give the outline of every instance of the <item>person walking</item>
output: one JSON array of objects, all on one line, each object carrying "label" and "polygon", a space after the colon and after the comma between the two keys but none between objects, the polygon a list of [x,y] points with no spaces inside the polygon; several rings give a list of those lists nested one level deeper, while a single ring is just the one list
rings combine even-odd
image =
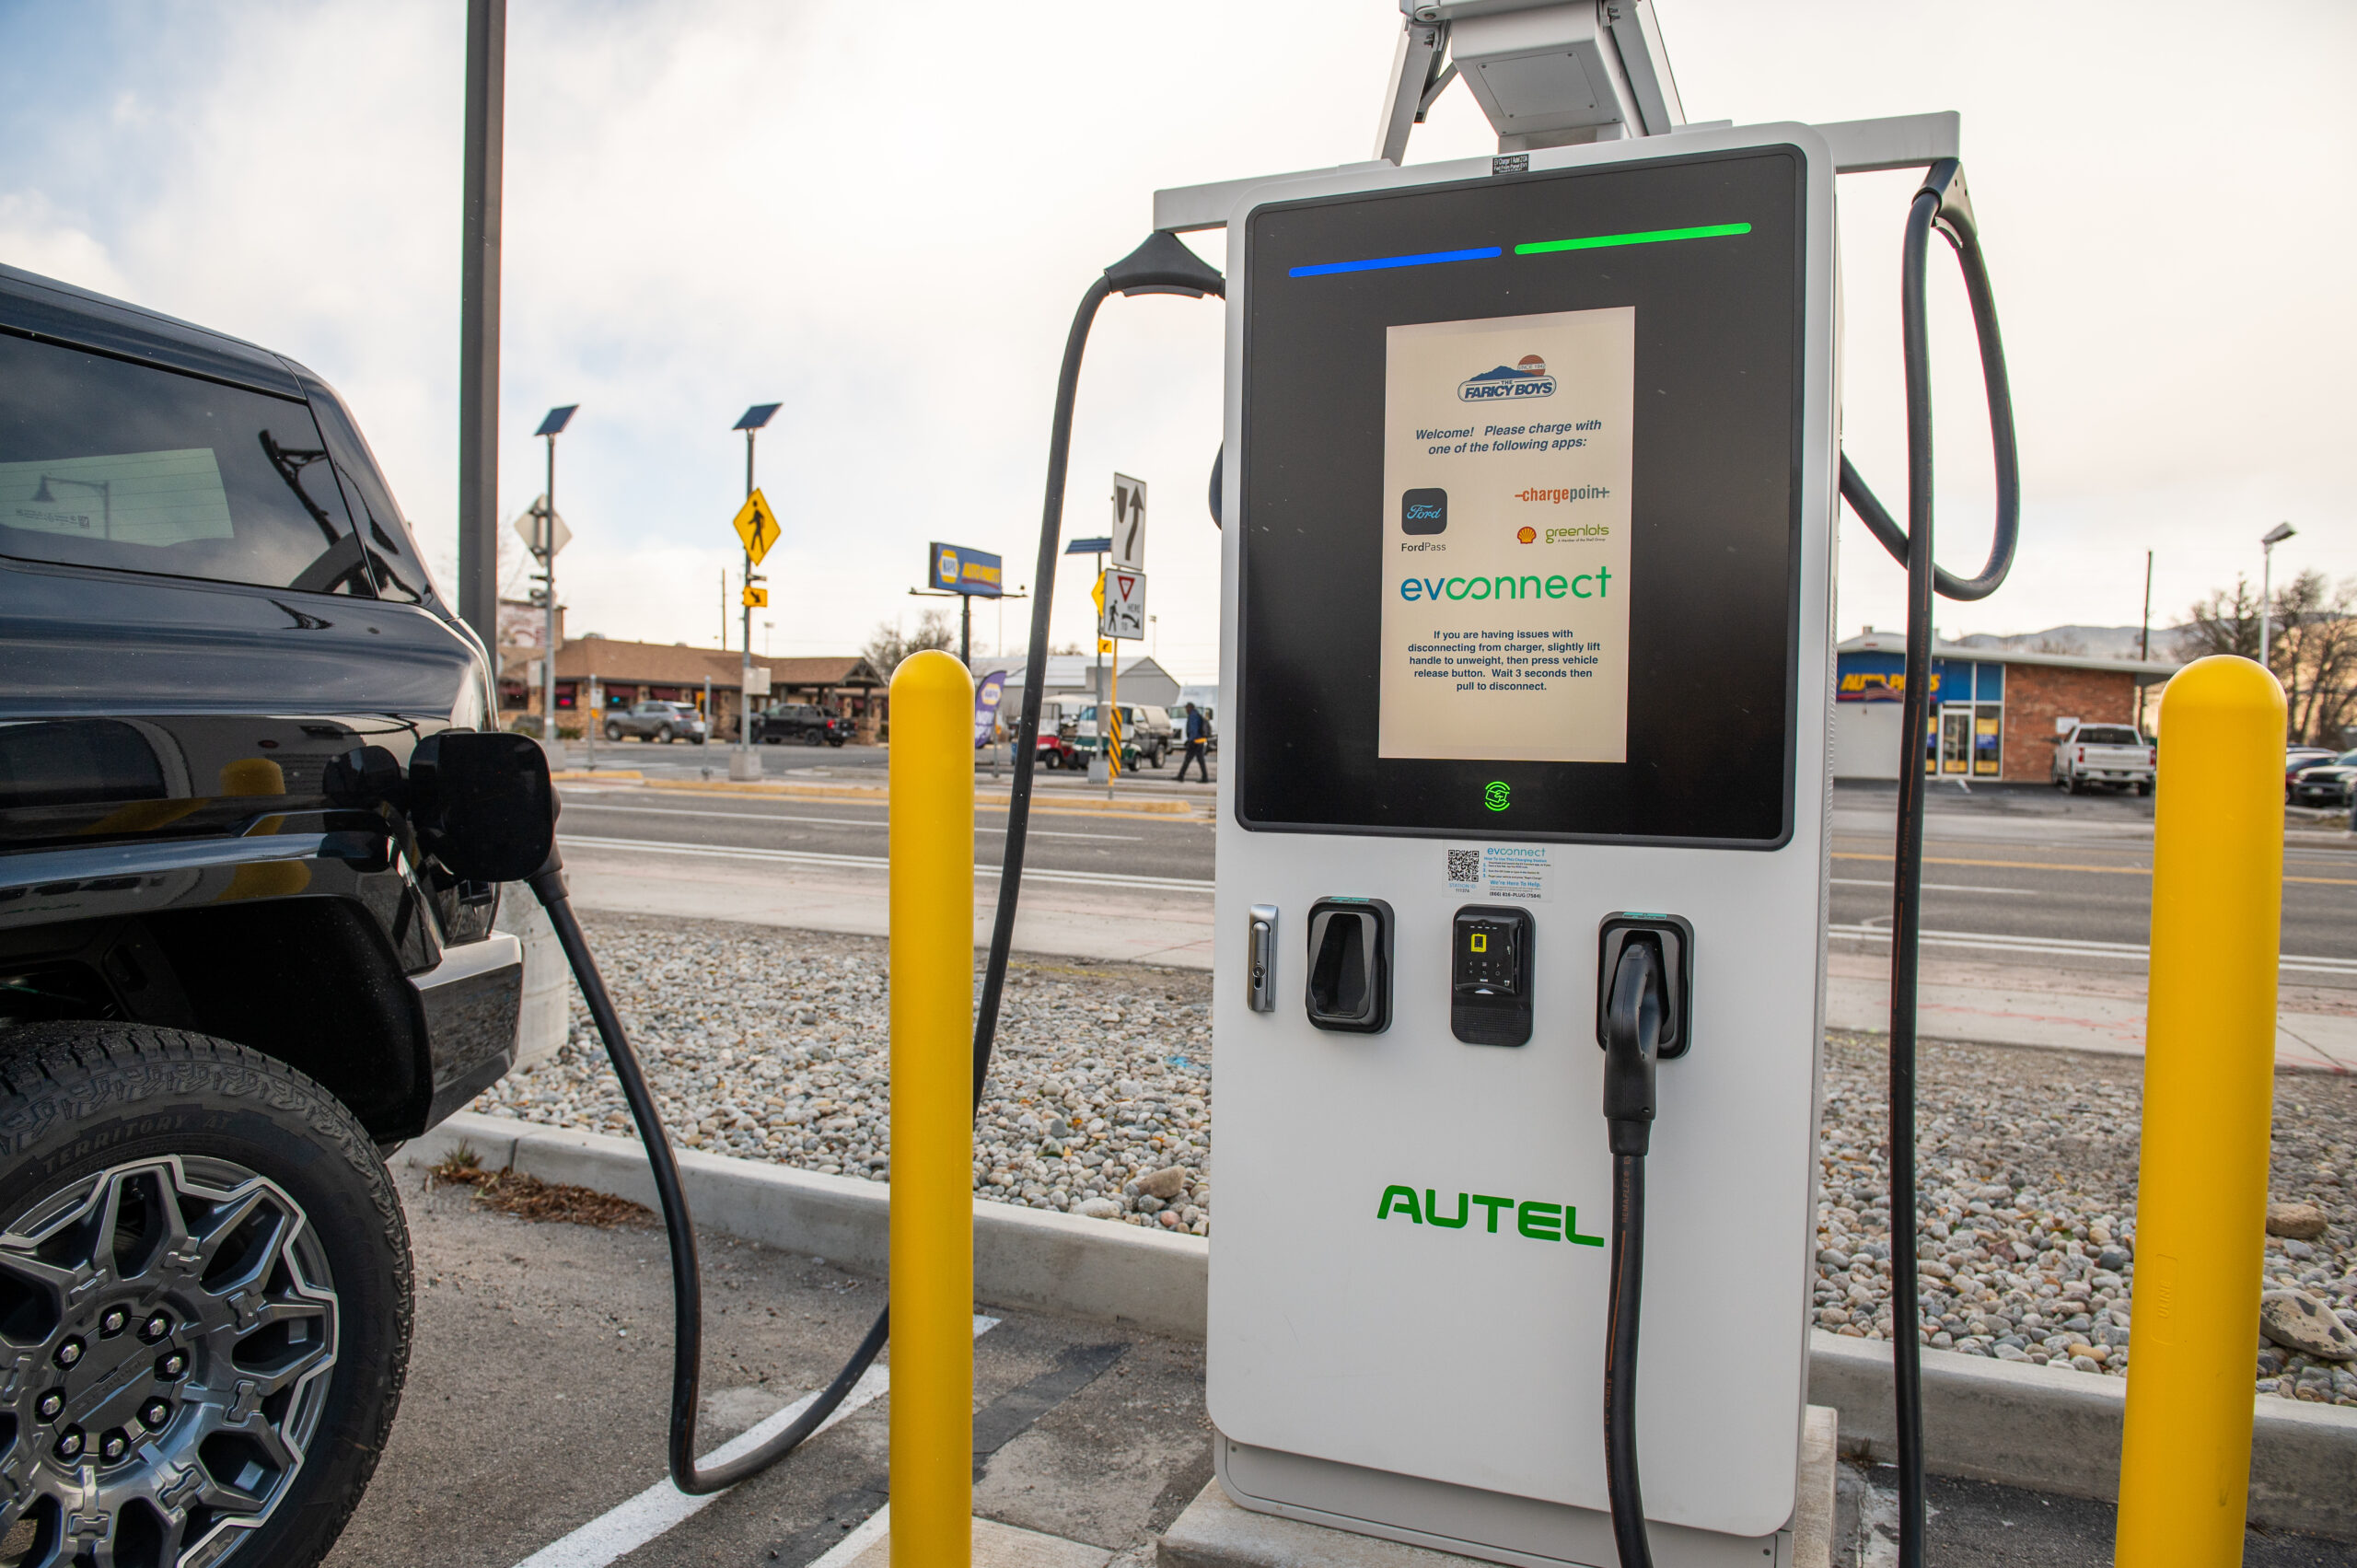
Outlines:
[{"label": "person walking", "polygon": [[1185,750],[1177,777],[1178,782],[1184,782],[1189,765],[1195,766],[1202,782],[1208,784],[1207,752],[1209,726],[1194,703],[1185,704],[1184,739]]}]

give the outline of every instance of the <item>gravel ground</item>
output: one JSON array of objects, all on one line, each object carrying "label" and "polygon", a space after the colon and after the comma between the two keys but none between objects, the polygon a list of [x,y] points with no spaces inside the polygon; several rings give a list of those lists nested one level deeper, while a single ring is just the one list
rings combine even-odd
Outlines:
[{"label": "gravel ground", "polygon": [[[656,920],[584,911],[581,919],[677,1144],[882,1181],[888,1167],[886,944],[878,939],[705,922]],[[1198,971],[1018,957],[1011,963],[988,1097],[976,1130],[975,1190],[1002,1201],[1208,1235],[1210,976]],[[568,1042],[551,1059],[493,1087],[471,1109],[628,1136],[636,1135],[593,1028],[575,994]]]},{"label": "gravel ground", "polygon": [[[1923,1295],[1936,1348],[2124,1376],[2129,1353],[2141,1065],[2135,1059],[1928,1043],[1921,1060]],[[585,912],[582,916],[677,1142],[693,1147],[881,1180],[887,1168],[885,944],[878,939]],[[977,1135],[976,1191],[1000,1201],[1209,1235],[1210,976],[1200,971],[1017,957],[1011,968],[996,1061]],[[1891,1327],[1881,1038],[1837,1035],[1829,1041],[1821,1154],[1817,1322],[1836,1332],[1884,1339]],[[2357,1083],[2310,1074],[2278,1078],[2271,1196],[2322,1208],[2328,1225],[2312,1240],[2270,1236],[2263,1288],[2303,1291],[2357,1328]],[[576,998],[570,1041],[550,1061],[496,1085],[473,1108],[542,1123],[634,1135],[609,1068]],[[2327,1362],[2262,1343],[2253,1362],[2256,1388],[2285,1396],[2357,1405],[2357,1364]]]},{"label": "gravel ground", "polygon": [[[1928,1043],[1920,1054],[1921,1285],[1934,1347],[2124,1376],[2129,1358],[2142,1063],[2132,1058]],[[1884,1043],[1881,1036],[1833,1036],[1828,1042],[1822,1132],[1817,1322],[1840,1333],[1882,1339],[1891,1330]],[[2263,1289],[2305,1291],[2357,1330],[2357,1196],[2349,1187],[2357,1144],[2357,1083],[2315,1074],[2277,1077],[2270,1198],[2319,1206],[2330,1223],[2313,1241],[2268,1237]],[[2349,1364],[2321,1361],[2261,1342],[2253,1365],[2258,1392],[2357,1405],[2357,1376]]]}]

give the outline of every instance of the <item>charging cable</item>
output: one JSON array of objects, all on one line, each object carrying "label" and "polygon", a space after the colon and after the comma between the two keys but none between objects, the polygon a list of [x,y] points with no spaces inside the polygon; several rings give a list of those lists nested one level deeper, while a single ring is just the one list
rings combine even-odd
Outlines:
[{"label": "charging cable", "polygon": [[[643,1071],[568,900],[560,855],[554,850],[528,883],[547,912],[588,1006],[647,1153],[670,1252],[675,1317],[674,1360],[668,1458],[673,1484],[691,1496],[716,1493],[771,1468],[825,1423],[888,1341],[888,1307],[880,1313],[838,1375],[795,1421],[761,1446],[725,1464],[704,1467],[695,1458],[702,1339],[701,1277],[693,1225],[675,1156]],[[1025,854],[1074,410],[1083,353],[1097,310],[1112,293],[1224,296],[1224,278],[1168,232],[1159,230],[1091,285],[1072,324],[1058,379],[1017,747],[994,922],[978,1007],[973,1049],[973,1104],[978,1112],[992,1056],[1012,942]]]},{"label": "charging cable", "polygon": [[[1921,1302],[1917,1255],[1916,1086],[1918,976],[1933,595],[1970,602],[1992,594],[2010,574],[2017,535],[2020,488],[2014,414],[1993,297],[1962,171],[1956,159],[1933,164],[1910,205],[1902,250],[1901,294],[1908,451],[1908,528],[1902,532],[1845,456],[1840,466],[1840,494],[1886,549],[1908,568],[1908,606],[1896,851],[1888,1094],[1894,1369],[1899,1480],[1899,1568],[1923,1568],[1927,1521],[1921,1384]],[[1948,240],[1961,265],[1978,338],[1994,453],[1997,513],[1990,558],[1979,576],[1960,581],[1933,561],[1933,458],[1925,282],[1930,234],[1935,229]]]},{"label": "charging cable", "polygon": [[1636,934],[1622,947],[1609,985],[1604,1021],[1606,1060],[1602,1099],[1613,1164],[1611,1209],[1609,1312],[1604,1378],[1604,1437],[1608,1493],[1614,1537],[1621,1568],[1652,1568],[1636,1454],[1635,1411],[1644,1223],[1644,1166],[1655,1109],[1655,1076],[1666,1012],[1666,973],[1656,938]]}]

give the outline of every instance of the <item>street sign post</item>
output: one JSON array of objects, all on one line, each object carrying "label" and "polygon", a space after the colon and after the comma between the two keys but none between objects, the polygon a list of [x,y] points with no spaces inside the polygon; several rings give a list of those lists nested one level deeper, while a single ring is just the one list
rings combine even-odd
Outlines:
[{"label": "street sign post", "polygon": [[1146,575],[1142,572],[1115,568],[1109,568],[1103,574],[1102,589],[1103,612],[1100,626],[1100,636],[1120,640],[1142,640],[1145,634]]},{"label": "street sign post", "polygon": [[[782,526],[755,480],[755,443],[759,431],[767,425],[782,404],[771,403],[751,405],[733,427],[746,436],[745,500],[731,523],[744,548],[745,561],[742,599],[743,642],[740,668],[738,734],[729,764],[729,778],[740,782],[760,778],[762,765],[752,749],[752,699],[755,694],[750,633],[752,610],[767,606],[766,590],[756,586],[761,580],[756,569],[782,535]],[[708,738],[716,732],[708,727]]]},{"label": "street sign post", "polygon": [[1146,482],[1116,472],[1113,491],[1112,547],[1110,553],[1115,566],[1137,570],[1144,569],[1146,514]]}]

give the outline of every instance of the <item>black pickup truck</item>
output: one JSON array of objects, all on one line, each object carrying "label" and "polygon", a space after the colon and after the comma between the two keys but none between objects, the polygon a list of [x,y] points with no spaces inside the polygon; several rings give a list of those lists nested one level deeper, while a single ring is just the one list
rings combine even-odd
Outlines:
[{"label": "black pickup truck", "polygon": [[437,595],[359,429],[334,393],[305,367],[253,345],[0,266],[0,1551],[23,1563],[311,1565],[331,1547],[370,1477],[400,1401],[412,1316],[409,1241],[384,1155],[465,1104],[513,1063],[522,971],[517,939],[492,929],[500,889],[457,880],[425,850],[401,807],[400,779],[441,731],[489,728],[496,714],[484,649]]}]

